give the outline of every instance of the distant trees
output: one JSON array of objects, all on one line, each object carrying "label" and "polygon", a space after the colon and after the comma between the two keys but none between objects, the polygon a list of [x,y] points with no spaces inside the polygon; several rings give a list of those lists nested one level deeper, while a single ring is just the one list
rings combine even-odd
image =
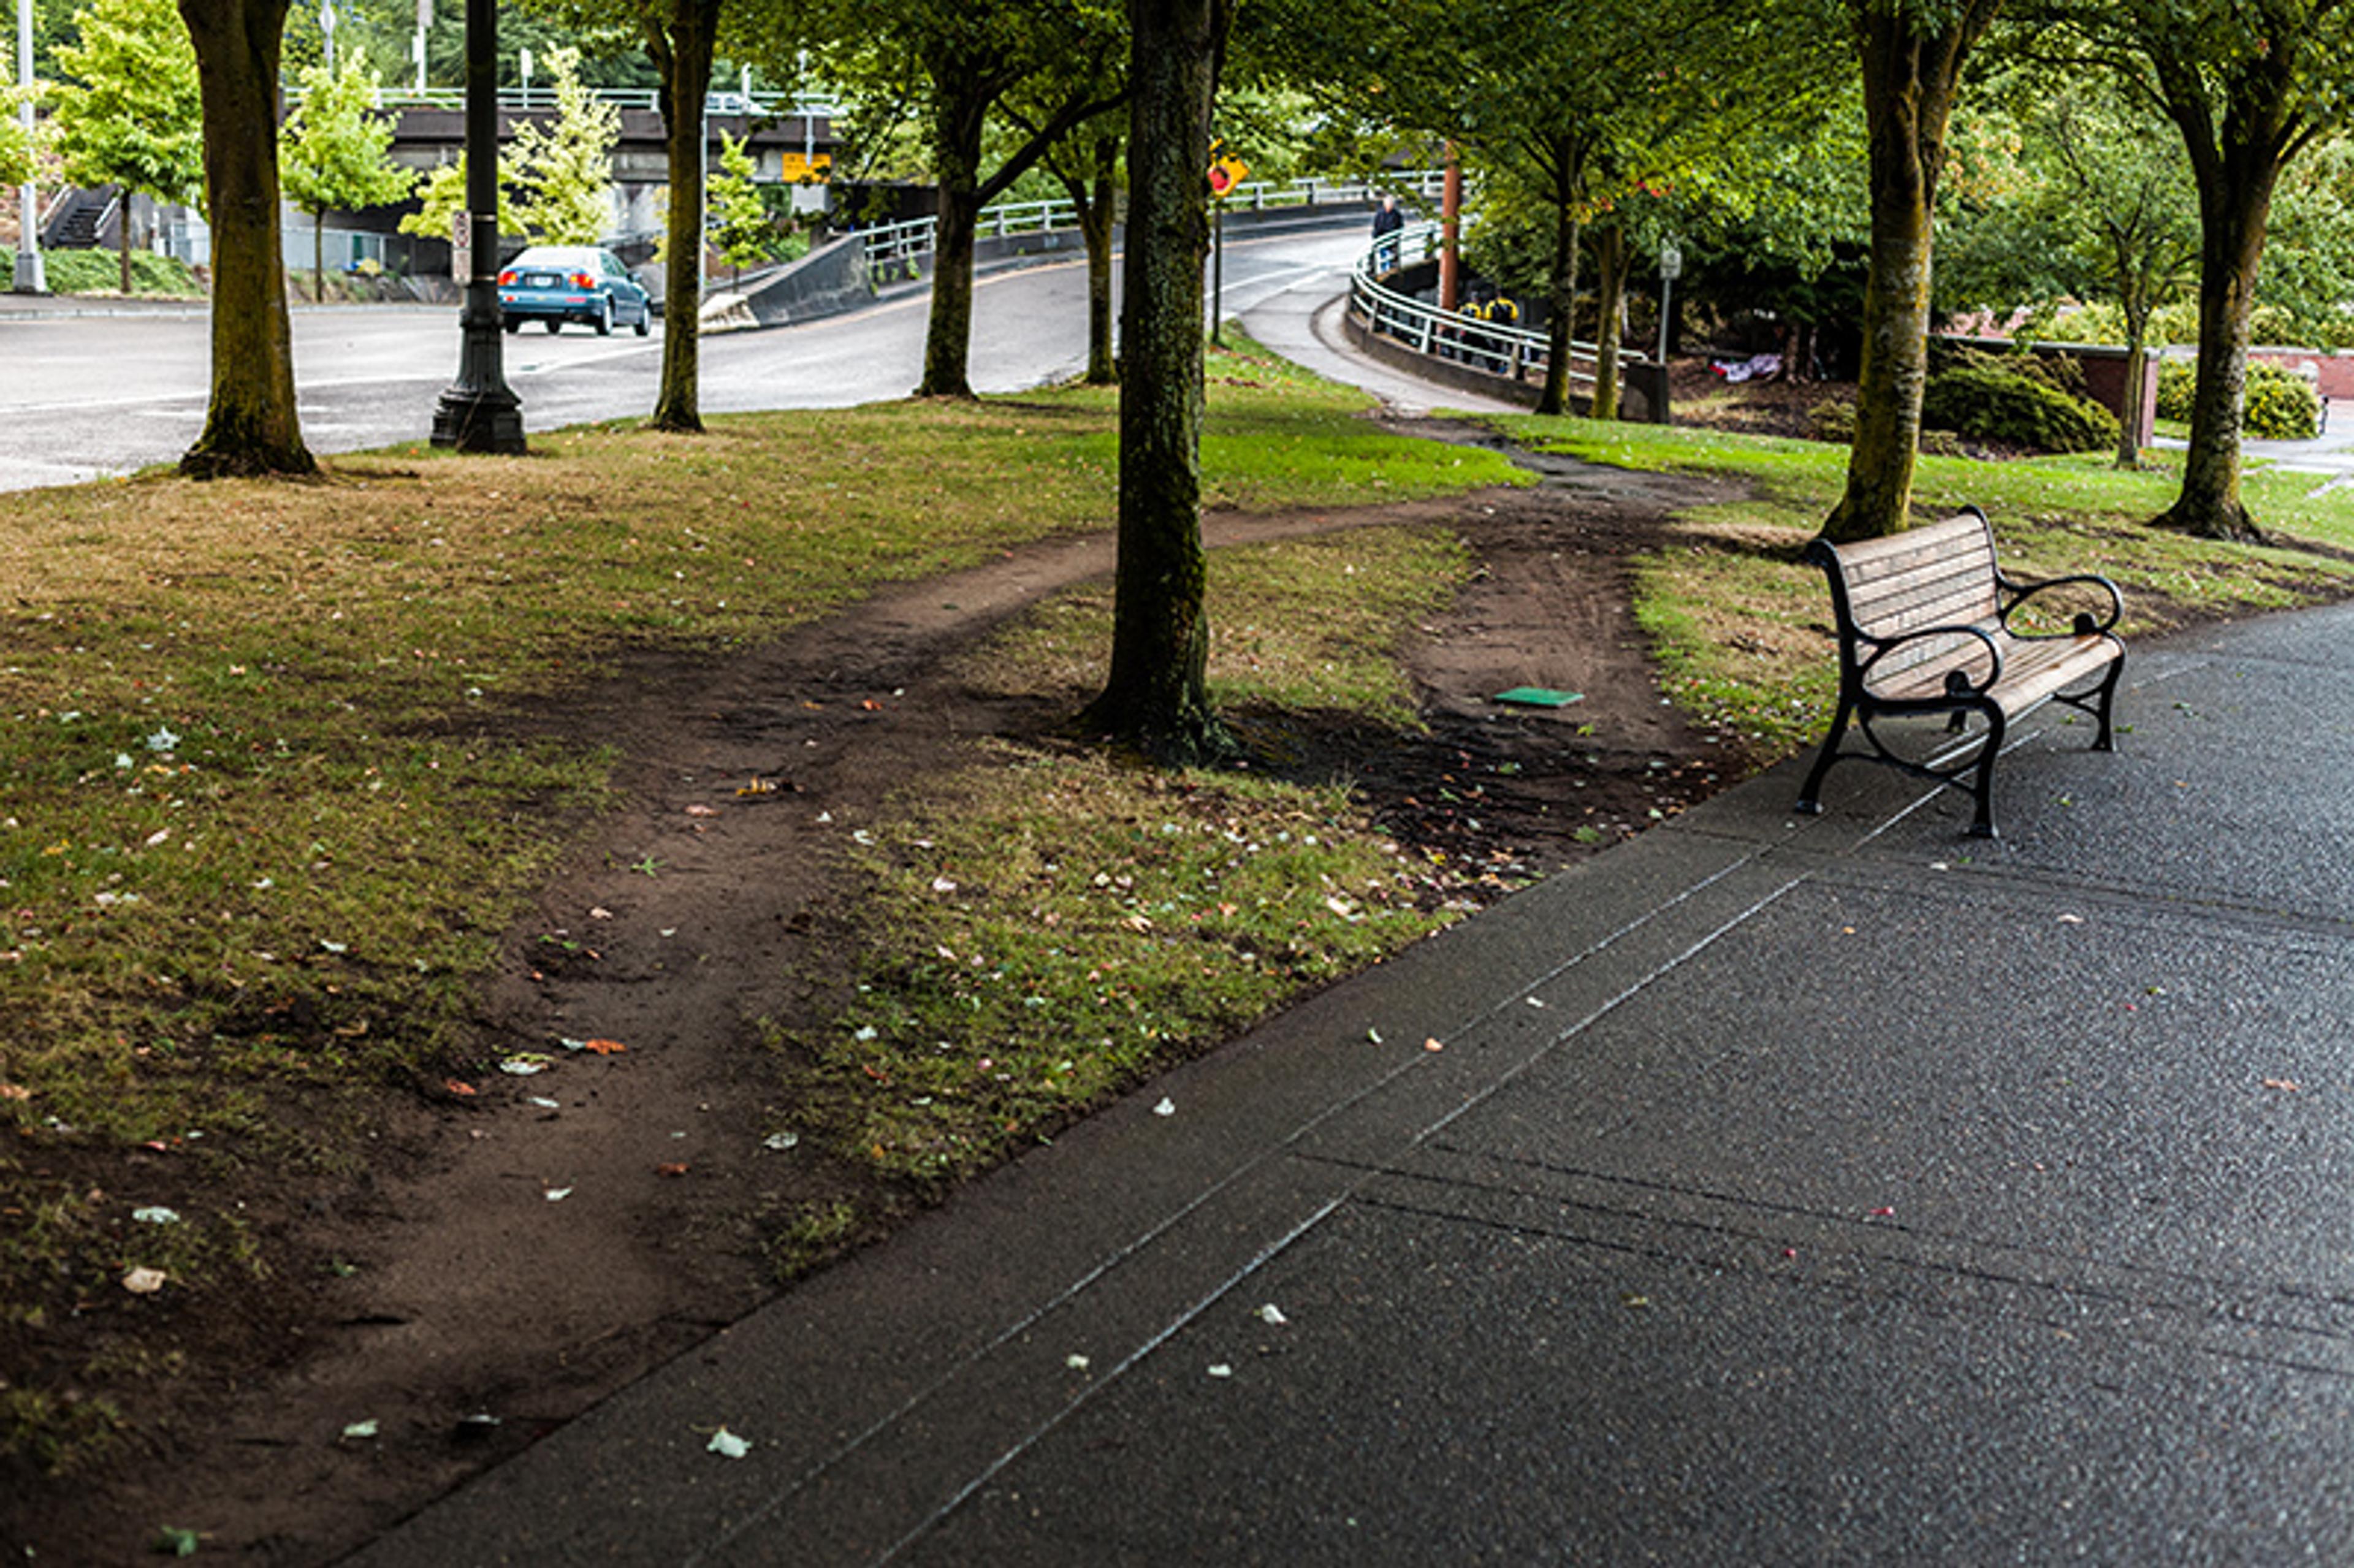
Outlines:
[{"label": "distant trees", "polygon": [[394,132],[392,119],[373,110],[376,77],[359,54],[350,53],[331,71],[323,61],[301,72],[304,92],[281,130],[280,169],[287,200],[313,219],[313,297],[323,298],[323,218],[329,210],[351,210],[405,200],[416,185],[414,175],[391,164],[388,154]]},{"label": "distant trees", "polygon": [[[119,186],[124,195],[118,236],[122,291],[131,293],[132,195],[143,195],[160,203],[196,204],[201,197],[207,175],[204,112],[196,52],[171,0],[96,0],[78,15],[80,40],[57,51],[66,77],[53,90],[53,136],[68,180],[81,186]],[[261,124],[275,124],[274,106]]]},{"label": "distant trees", "polygon": [[598,99],[580,78],[578,50],[561,47],[549,52],[548,62],[557,110],[552,122],[526,122],[516,126],[504,163],[516,193],[515,214],[525,231],[535,243],[592,245],[601,240],[612,226],[612,154],[621,129],[620,112],[611,103]]}]

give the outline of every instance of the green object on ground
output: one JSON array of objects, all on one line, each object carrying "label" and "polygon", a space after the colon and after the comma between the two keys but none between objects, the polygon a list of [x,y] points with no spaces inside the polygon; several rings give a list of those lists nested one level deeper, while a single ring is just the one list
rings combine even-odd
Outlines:
[{"label": "green object on ground", "polygon": [[1550,708],[1560,708],[1583,700],[1584,694],[1540,687],[1520,686],[1496,694],[1492,700],[1499,703]]}]

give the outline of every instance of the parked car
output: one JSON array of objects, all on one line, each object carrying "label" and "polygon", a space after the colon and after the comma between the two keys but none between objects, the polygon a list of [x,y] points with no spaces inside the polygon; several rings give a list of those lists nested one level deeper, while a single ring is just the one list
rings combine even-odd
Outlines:
[{"label": "parked car", "polygon": [[648,334],[651,314],[648,294],[612,251],[599,247],[541,246],[527,248],[509,261],[497,277],[504,329],[515,334],[526,320],[542,320],[549,333],[557,333],[567,320],[590,325],[601,335],[609,335],[616,324],[630,324],[640,337]]}]

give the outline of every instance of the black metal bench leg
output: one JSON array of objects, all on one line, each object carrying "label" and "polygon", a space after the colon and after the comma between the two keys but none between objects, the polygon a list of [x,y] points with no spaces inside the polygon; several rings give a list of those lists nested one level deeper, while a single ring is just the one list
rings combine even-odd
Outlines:
[{"label": "black metal bench leg", "polygon": [[2106,678],[2099,690],[2096,715],[2099,727],[2092,749],[2105,752],[2115,751],[2112,713],[2115,694],[2120,683],[2123,662],[2122,655],[2111,662]]},{"label": "black metal bench leg", "polygon": [[1804,784],[1794,810],[1802,814],[1819,814],[1821,810],[1819,797],[1822,785],[1831,767],[1840,758],[1839,747],[1847,730],[1854,707],[1853,697],[1843,692],[1840,697],[1829,730]]},{"label": "black metal bench leg", "polygon": [[1983,747],[1975,764],[1976,775],[1974,792],[1976,806],[1975,819],[1969,830],[1971,836],[1992,839],[1999,836],[1991,813],[1991,794],[1993,769],[2005,736],[2006,719],[2000,708],[1990,705],[1985,710],[1988,726]]}]

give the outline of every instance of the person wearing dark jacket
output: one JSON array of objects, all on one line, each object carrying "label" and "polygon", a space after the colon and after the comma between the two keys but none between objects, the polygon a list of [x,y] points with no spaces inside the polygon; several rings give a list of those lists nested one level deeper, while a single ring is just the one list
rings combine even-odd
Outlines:
[{"label": "person wearing dark jacket", "polygon": [[1399,260],[1399,243],[1396,237],[1404,227],[1405,219],[1394,196],[1384,195],[1381,207],[1373,217],[1372,231],[1374,242],[1374,269],[1378,271],[1394,270]]}]

